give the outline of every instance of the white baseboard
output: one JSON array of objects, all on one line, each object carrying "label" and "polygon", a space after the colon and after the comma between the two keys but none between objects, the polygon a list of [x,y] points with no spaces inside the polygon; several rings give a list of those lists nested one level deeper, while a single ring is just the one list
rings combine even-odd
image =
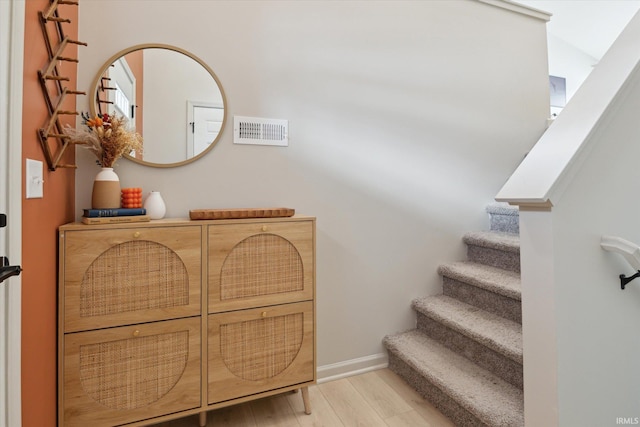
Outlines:
[{"label": "white baseboard", "polygon": [[377,354],[321,366],[317,367],[317,382],[322,383],[360,374],[375,370],[382,369],[388,367],[388,359],[387,355],[383,353]]}]

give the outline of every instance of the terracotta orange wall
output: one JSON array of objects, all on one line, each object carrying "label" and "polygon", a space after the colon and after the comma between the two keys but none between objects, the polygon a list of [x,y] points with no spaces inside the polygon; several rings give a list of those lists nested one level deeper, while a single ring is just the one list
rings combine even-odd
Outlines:
[{"label": "terracotta orange wall", "polygon": [[[73,169],[59,169],[49,172],[36,132],[48,118],[44,97],[37,78],[37,70],[43,68],[48,59],[43,36],[38,19],[38,11],[45,10],[49,4],[49,0],[30,0],[26,2],[25,19],[25,37],[22,147],[23,167],[26,158],[44,161],[44,197],[39,199],[26,199],[23,183],[22,217],[23,234],[22,239],[22,353],[22,407],[23,427],[56,427],[56,396],[57,296],[57,229],[60,225],[74,220],[74,181],[75,173]],[[77,39],[77,6],[60,6],[60,16],[73,20],[71,24],[63,24],[64,31],[72,39]],[[61,74],[72,78],[63,84],[75,88],[77,66],[72,63],[63,63]],[[64,157],[63,163],[75,163],[75,154],[72,148]],[[77,45],[69,45],[64,56],[77,57]],[[64,109],[75,110],[75,96],[70,96]],[[75,118],[68,116],[68,122],[75,124]],[[51,139],[52,148],[56,146]]]}]

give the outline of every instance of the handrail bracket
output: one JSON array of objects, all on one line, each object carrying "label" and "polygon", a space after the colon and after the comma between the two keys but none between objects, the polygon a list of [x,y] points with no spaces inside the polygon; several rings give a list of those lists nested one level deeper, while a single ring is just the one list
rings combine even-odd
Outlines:
[{"label": "handrail bracket", "polygon": [[620,274],[621,288],[623,290],[624,290],[627,284],[633,280],[639,277],[640,277],[640,270],[638,270],[634,275],[627,277],[623,274]]}]

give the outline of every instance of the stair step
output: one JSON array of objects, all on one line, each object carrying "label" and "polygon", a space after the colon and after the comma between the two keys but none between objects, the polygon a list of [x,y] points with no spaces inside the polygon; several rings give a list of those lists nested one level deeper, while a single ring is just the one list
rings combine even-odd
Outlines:
[{"label": "stair step", "polygon": [[517,206],[512,206],[506,203],[500,203],[496,202],[491,204],[486,207],[486,211],[490,217],[490,229],[493,231],[510,233],[519,234],[519,210]]},{"label": "stair step", "polygon": [[384,342],[390,354],[390,369],[402,376],[424,396],[436,406],[457,425],[464,426],[486,425],[491,426],[523,426],[523,391],[517,388],[465,358],[448,349],[441,344],[417,330],[413,330],[399,334],[385,337]]},{"label": "stair step", "polygon": [[449,328],[462,334],[522,365],[522,326],[517,323],[444,295],[415,299],[412,307],[422,314],[445,325]]},{"label": "stair step", "polygon": [[463,261],[441,265],[437,271],[443,276],[443,293],[448,296],[453,297],[463,302],[501,316],[521,324],[521,288],[520,277],[518,273],[470,261]]},{"label": "stair step", "polygon": [[463,356],[518,388],[523,389],[522,334],[521,325],[515,322],[444,295],[416,299],[412,302],[417,314],[417,329],[441,343],[451,350]]},{"label": "stair step", "polygon": [[469,232],[464,235],[463,240],[466,244],[469,244],[520,254],[520,238],[518,234],[489,231],[476,231],[474,232]]},{"label": "stair step", "polygon": [[467,261],[461,261],[440,265],[437,271],[440,275],[454,279],[518,301],[521,301],[521,284],[520,275],[514,272],[483,264]]},{"label": "stair step", "polygon": [[483,231],[481,232],[471,232],[464,235],[463,240],[468,246],[467,252],[468,260],[520,273],[520,242],[519,235],[510,233],[502,233],[490,231]]}]

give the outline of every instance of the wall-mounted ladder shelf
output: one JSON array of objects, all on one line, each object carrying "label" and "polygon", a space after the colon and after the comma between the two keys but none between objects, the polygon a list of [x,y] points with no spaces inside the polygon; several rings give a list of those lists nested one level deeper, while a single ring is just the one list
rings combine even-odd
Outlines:
[{"label": "wall-mounted ladder shelf", "polygon": [[[101,98],[101,94],[105,94],[109,91],[114,91],[118,88],[109,86],[111,78],[103,76],[100,80],[100,84],[97,90],[96,97],[96,103],[98,110],[98,114],[101,115],[109,112],[107,108],[103,108],[103,104],[114,104],[114,102],[107,99]],[[110,66],[113,67],[113,64]]]},{"label": "wall-mounted ladder shelf", "polygon": [[[50,0],[50,6],[44,11],[40,11],[39,16],[49,60],[43,69],[38,71],[38,75],[50,118],[45,122],[44,126],[37,131],[39,139],[43,149],[45,158],[48,164],[49,170],[54,171],[58,168],[75,168],[77,165],[67,164],[61,164],[60,161],[67,147],[72,144],[64,131],[60,121],[60,116],[67,115],[78,115],[78,111],[69,111],[61,108],[67,95],[86,95],[86,93],[70,89],[62,84],[70,80],[69,77],[60,75],[57,63],[61,61],[79,63],[78,59],[63,56],[65,48],[70,44],[87,46],[86,43],[70,39],[63,31],[63,23],[71,23],[70,19],[60,17],[58,10],[58,5],[78,5],[78,0]],[[55,34],[52,39],[49,33],[50,26],[51,21],[55,30]],[[54,150],[50,147],[49,139],[55,140],[56,144]]]}]

